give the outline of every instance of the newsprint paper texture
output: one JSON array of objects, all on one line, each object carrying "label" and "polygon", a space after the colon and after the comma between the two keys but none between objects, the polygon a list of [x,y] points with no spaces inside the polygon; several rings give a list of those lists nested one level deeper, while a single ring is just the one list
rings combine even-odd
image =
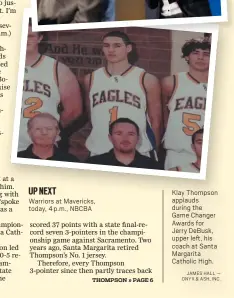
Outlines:
[{"label": "newsprint paper texture", "polygon": [[26,297],[57,297],[133,297],[202,297],[229,298],[234,297],[233,274],[233,179],[232,175],[233,161],[233,114],[234,106],[232,98],[234,48],[233,1],[228,1],[229,21],[220,25],[216,64],[206,179],[202,180],[140,175],[16,164],[11,163],[13,124],[15,115],[17,82],[19,66],[21,33],[24,9],[30,6],[30,0],[11,1],[3,0],[0,4],[1,8],[0,23],[0,151],[0,294],[3,298]]}]

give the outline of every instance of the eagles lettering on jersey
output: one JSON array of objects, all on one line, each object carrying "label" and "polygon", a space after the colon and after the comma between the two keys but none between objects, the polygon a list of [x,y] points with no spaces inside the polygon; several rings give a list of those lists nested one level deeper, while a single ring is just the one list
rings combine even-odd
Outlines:
[{"label": "eagles lettering on jersey", "polygon": [[[174,81],[175,85],[174,91],[168,104],[169,116],[166,131],[164,137],[164,145],[165,149],[174,151],[179,153],[183,152],[192,156],[194,156],[194,153],[191,147],[192,137],[193,133],[198,130],[204,126],[205,113],[206,107],[206,99],[207,93],[206,89],[207,85],[206,83],[201,83],[192,78],[190,74],[183,72],[174,76]],[[175,166],[174,162],[172,166]]]},{"label": "eagles lettering on jersey", "polygon": [[153,147],[149,139],[147,125],[151,128],[147,113],[147,100],[144,83],[145,70],[135,66],[131,66],[127,71],[120,75],[111,76],[104,67],[96,70],[92,74],[90,82],[90,90],[89,94],[90,104],[90,109],[92,128],[91,132],[86,141],[86,146],[93,155],[107,152],[114,147],[108,138],[110,122],[111,123],[119,118],[128,118],[135,122],[138,126],[140,131],[140,139],[137,145],[137,150],[141,153],[147,153],[153,149]]},{"label": "eagles lettering on jersey", "polygon": [[49,99],[51,96],[51,87],[47,84],[42,83],[42,82],[34,80],[30,80],[27,79],[25,80],[24,81],[23,91],[26,92],[32,92],[37,94],[40,95],[42,94],[48,97]]},{"label": "eagles lettering on jersey", "polygon": [[60,117],[58,110],[58,106],[60,102],[60,94],[58,86],[57,68],[58,64],[56,60],[50,57],[41,55],[34,65],[24,67],[25,68],[23,90],[22,104],[21,109],[21,116],[19,136],[19,144],[18,149],[19,151],[24,150],[31,144],[31,139],[29,138],[27,124],[29,119],[33,117],[39,113],[48,113],[52,115],[59,121]]},{"label": "eagles lettering on jersey", "polygon": [[204,97],[196,97],[191,96],[187,97],[179,98],[175,99],[176,102],[174,111],[189,109],[200,110],[205,110],[206,106],[206,98]]},{"label": "eagles lettering on jersey", "polygon": [[140,97],[131,93],[131,92],[119,90],[105,90],[101,91],[92,95],[93,103],[93,107],[108,102],[115,102],[124,103],[130,105],[139,109],[141,109],[141,101]]}]

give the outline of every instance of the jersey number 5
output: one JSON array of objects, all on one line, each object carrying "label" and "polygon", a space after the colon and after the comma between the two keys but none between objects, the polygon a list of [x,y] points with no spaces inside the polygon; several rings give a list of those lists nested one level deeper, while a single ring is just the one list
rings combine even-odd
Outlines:
[{"label": "jersey number 5", "polygon": [[25,105],[30,105],[24,109],[23,113],[23,117],[26,118],[31,118],[37,114],[41,113],[38,111],[37,110],[41,108],[43,104],[42,100],[40,98],[36,97],[31,97],[27,99],[26,98],[25,103],[24,101]]},{"label": "jersey number 5", "polygon": [[110,120],[109,123],[110,124],[115,121],[117,120],[118,116],[118,106],[114,106],[113,108],[109,109],[110,116]]},{"label": "jersey number 5", "polygon": [[182,120],[182,121],[185,126],[184,128],[183,126],[183,131],[186,135],[191,136],[198,130],[200,129],[200,126],[195,122],[201,120],[201,115],[188,113],[183,113]]}]

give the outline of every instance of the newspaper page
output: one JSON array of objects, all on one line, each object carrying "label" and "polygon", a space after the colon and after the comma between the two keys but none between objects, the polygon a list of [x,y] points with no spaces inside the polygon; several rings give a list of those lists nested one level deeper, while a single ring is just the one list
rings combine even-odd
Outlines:
[{"label": "newspaper page", "polygon": [[115,0],[103,1],[71,1],[1,0],[0,5],[0,230],[0,281],[1,297],[75,297],[82,295],[89,297],[195,297],[231,298],[234,294],[233,279],[233,237],[232,162],[233,158],[232,117],[233,105],[231,95],[233,69],[234,29],[232,18],[234,7],[232,1],[204,1],[196,6],[196,1],[168,1]]}]

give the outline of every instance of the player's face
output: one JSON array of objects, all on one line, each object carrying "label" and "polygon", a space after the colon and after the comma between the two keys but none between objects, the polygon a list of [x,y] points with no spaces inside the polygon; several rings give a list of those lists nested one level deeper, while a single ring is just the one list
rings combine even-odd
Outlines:
[{"label": "player's face", "polygon": [[36,118],[38,119],[34,119],[28,132],[30,137],[31,137],[33,143],[38,145],[45,146],[53,145],[59,132],[58,129],[56,121],[48,118]]},{"label": "player's face", "polygon": [[38,51],[38,45],[40,42],[42,38],[42,34],[41,36],[38,32],[32,32],[32,28],[30,25],[28,28],[28,33],[27,48],[27,52],[31,52]]},{"label": "player's face", "polygon": [[203,135],[204,134],[197,134],[195,138],[194,145],[193,143],[192,148],[195,153],[198,159],[199,158],[200,160],[202,152],[202,151]]},{"label": "player's face", "polygon": [[137,130],[136,130],[135,126],[129,123],[117,123],[113,128],[112,135],[109,136],[110,140],[112,143],[114,148],[118,151],[124,153],[130,153],[134,151],[138,142],[139,138],[137,134]]},{"label": "player's face", "polygon": [[189,64],[190,67],[196,70],[201,71],[208,71],[209,69],[210,56],[210,52],[209,50],[195,49],[194,51],[190,53],[189,57],[187,57]]},{"label": "player's face", "polygon": [[122,61],[128,59],[128,53],[131,52],[132,48],[132,46],[130,45],[125,45],[124,41],[119,37],[106,37],[103,42],[103,50],[105,57],[106,58],[108,62],[115,63],[121,62]]}]

